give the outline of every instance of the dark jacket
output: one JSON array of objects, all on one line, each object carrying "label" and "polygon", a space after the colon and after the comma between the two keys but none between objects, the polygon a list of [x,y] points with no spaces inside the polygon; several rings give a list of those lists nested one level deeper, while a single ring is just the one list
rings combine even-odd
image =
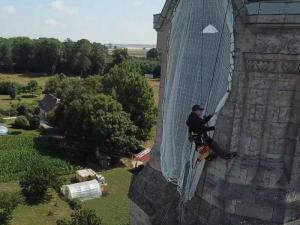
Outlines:
[{"label": "dark jacket", "polygon": [[206,132],[210,131],[215,130],[215,127],[209,127],[205,125],[205,124],[209,122],[209,121],[212,117],[210,114],[209,116],[202,118],[198,117],[195,113],[192,112],[189,116],[186,122],[186,123],[188,127],[189,133],[194,133],[198,135],[206,135]]}]

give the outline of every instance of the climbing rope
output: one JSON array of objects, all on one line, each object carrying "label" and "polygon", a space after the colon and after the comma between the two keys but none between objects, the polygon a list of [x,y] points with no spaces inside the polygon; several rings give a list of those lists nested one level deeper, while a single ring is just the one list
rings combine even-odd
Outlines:
[{"label": "climbing rope", "polygon": [[211,81],[209,85],[209,93],[207,99],[206,98],[205,108],[207,108],[210,101],[213,88],[214,80],[216,73],[217,64],[219,60],[219,54],[221,47],[221,45],[223,37],[225,27],[227,16],[229,9],[230,4],[230,0],[228,0],[227,3],[225,14],[223,22],[222,29],[220,37],[218,46],[217,55],[214,65],[212,77]]}]

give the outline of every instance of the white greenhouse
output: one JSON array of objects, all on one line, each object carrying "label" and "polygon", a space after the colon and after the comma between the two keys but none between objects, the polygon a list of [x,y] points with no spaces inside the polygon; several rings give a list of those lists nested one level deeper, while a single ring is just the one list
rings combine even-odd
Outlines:
[{"label": "white greenhouse", "polygon": [[102,195],[102,190],[101,186],[97,180],[93,180],[85,182],[84,182],[67,185],[62,186],[61,190],[63,194],[67,199],[71,200],[75,199],[86,200],[97,198],[100,198]]},{"label": "white greenhouse", "polygon": [[8,133],[8,128],[7,128],[4,126],[0,126],[0,136],[3,135],[7,135]]}]

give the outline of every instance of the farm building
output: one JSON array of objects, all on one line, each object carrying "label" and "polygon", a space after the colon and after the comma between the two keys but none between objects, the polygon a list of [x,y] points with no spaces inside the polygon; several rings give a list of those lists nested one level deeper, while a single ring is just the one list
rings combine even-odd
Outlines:
[{"label": "farm building", "polygon": [[78,183],[67,185],[62,186],[61,191],[65,197],[69,200],[78,199],[83,200],[87,200],[96,198],[100,198],[102,195],[102,189],[100,183],[96,180],[94,178],[94,180]]},{"label": "farm building", "polygon": [[134,158],[132,162],[133,167],[135,167],[135,168],[140,166],[147,165],[151,158],[151,150],[152,149],[148,148],[138,154],[135,155]]},{"label": "farm building", "polygon": [[40,115],[42,119],[46,119],[47,118],[47,114],[52,111],[57,107],[60,102],[60,99],[56,98],[55,96],[51,94],[46,94],[43,99],[39,102],[39,106],[40,110],[41,110]]}]

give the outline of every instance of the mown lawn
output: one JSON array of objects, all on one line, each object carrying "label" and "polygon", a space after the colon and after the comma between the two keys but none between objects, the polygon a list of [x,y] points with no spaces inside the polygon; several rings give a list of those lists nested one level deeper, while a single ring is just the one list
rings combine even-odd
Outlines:
[{"label": "mown lawn", "polygon": [[103,218],[104,225],[126,225],[129,221],[129,209],[127,193],[128,193],[130,183],[132,174],[128,170],[128,168],[119,168],[115,169],[109,170],[102,173],[106,179],[108,186],[104,188],[107,195],[100,199],[97,199],[84,202],[83,206],[85,207],[94,209],[101,218]]}]

